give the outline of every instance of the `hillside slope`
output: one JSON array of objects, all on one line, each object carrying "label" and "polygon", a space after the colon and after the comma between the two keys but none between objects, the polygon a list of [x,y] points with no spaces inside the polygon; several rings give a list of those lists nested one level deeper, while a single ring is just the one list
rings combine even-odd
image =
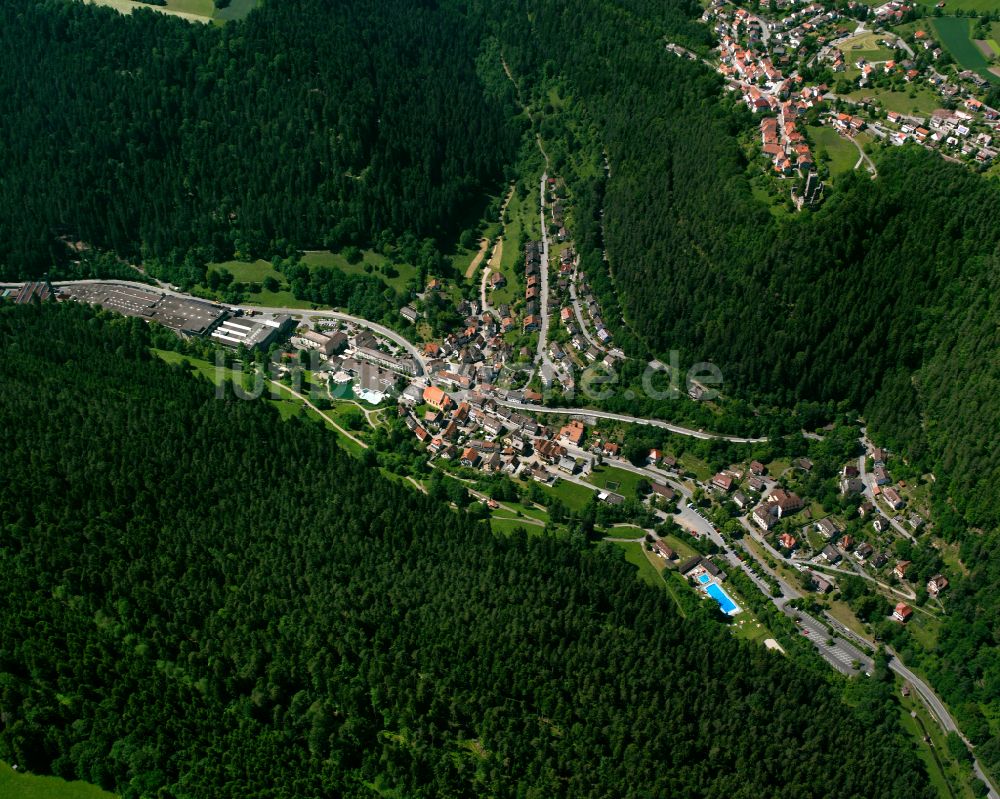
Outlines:
[{"label": "hillside slope", "polygon": [[134,320],[95,318],[86,307],[0,307],[0,424],[6,431],[0,492],[0,591],[9,610],[0,615],[0,758],[137,796],[241,797],[400,796],[798,797],[812,795],[885,799],[927,796],[925,777],[913,753],[901,747],[892,697],[883,683],[864,681],[857,710],[841,703],[835,683],[761,647],[738,642],[709,616],[681,619],[666,592],[642,585],[617,553],[579,549],[563,540],[504,538],[411,490],[386,481],[335,449],[321,427],[282,422],[265,402],[217,401],[209,384],[150,358],[142,347],[145,328]]}]

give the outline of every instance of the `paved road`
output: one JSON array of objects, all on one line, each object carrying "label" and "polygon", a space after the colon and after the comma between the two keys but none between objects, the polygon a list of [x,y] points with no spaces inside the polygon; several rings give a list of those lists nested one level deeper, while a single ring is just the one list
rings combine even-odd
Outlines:
[{"label": "paved road", "polygon": [[540,186],[540,222],[542,241],[541,268],[540,313],[541,319],[538,337],[536,358],[541,368],[540,372],[543,384],[550,384],[556,373],[556,368],[549,358],[547,350],[547,343],[549,323],[549,240],[545,216],[545,190],[548,177],[547,172],[542,175]]},{"label": "paved road", "polygon": [[574,269],[569,287],[569,291],[571,302],[577,322],[582,334],[589,343],[600,351],[604,351],[604,347],[591,335],[583,317],[576,288],[578,276],[578,270]]},{"label": "paved road", "polygon": [[343,435],[358,445],[363,449],[368,449],[368,445],[341,426],[331,417],[312,403],[307,397],[287,386],[277,381],[270,380],[271,385],[294,396],[318,414]]},{"label": "paved road", "polygon": [[[384,326],[366,319],[329,309],[276,308],[253,305],[230,305],[219,302],[224,307],[269,314],[285,314],[301,319],[308,325],[312,325],[316,318],[330,318],[352,323],[358,326],[367,328],[392,341],[405,350],[416,361],[419,377],[427,374],[426,362],[417,347],[398,333]],[[156,292],[187,299],[207,301],[201,298],[172,289],[164,285],[152,286],[145,283],[123,280],[92,280],[55,281],[51,284],[56,288],[75,285],[116,285]],[[0,283],[0,287],[19,287],[24,283]]]},{"label": "paved road", "polygon": [[[860,442],[865,452],[858,459],[859,476],[864,484],[863,496],[882,512],[881,508],[876,500],[872,487],[874,478],[869,478],[867,471],[867,454],[874,449],[874,445],[868,440],[866,428],[862,428]],[[916,543],[916,538],[899,522],[890,514],[884,514],[894,529],[911,542]]]},{"label": "paved road", "polygon": [[[968,741],[961,732],[947,708],[930,686],[905,666],[893,650],[887,646],[887,651],[890,655],[889,668],[909,682],[928,709],[946,732],[954,731],[959,733],[968,746]],[[988,799],[1000,799],[1000,794],[986,775],[973,750],[973,771],[989,788]]]},{"label": "paved road", "polygon": [[842,574],[861,578],[874,583],[883,589],[894,593],[904,600],[913,601],[917,598],[915,592],[904,585],[903,588],[895,588],[874,578],[866,572],[860,569],[856,568],[849,570],[839,568],[823,563],[810,563],[812,567],[837,574]]},{"label": "paved road", "polygon": [[695,430],[676,425],[657,419],[647,419],[627,415],[584,408],[557,408],[519,403],[496,399],[497,403],[503,406],[536,414],[541,413],[573,416],[583,418],[595,418],[615,420],[634,424],[658,427],[677,434],[705,440],[719,439],[735,443],[759,443],[767,441],[767,438],[746,438],[709,433],[702,430]]}]

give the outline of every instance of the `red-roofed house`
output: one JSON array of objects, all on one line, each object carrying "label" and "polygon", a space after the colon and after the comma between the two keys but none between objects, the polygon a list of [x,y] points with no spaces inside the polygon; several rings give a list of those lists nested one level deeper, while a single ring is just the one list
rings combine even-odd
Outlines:
[{"label": "red-roofed house", "polygon": [[732,476],[721,471],[712,478],[712,484],[723,491],[729,491],[732,489],[734,480]]}]

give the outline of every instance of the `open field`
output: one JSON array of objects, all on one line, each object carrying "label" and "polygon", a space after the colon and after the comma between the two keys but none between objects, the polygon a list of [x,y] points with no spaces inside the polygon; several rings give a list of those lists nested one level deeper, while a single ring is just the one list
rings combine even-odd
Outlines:
[{"label": "open field", "polygon": [[[418,274],[416,268],[408,264],[391,264],[388,258],[378,253],[369,250],[363,252],[362,260],[356,264],[350,264],[342,254],[325,251],[311,251],[303,254],[302,263],[310,267],[329,267],[336,268],[347,274],[366,274],[366,266],[372,267],[370,274],[378,278],[398,292],[404,291],[409,281]],[[390,275],[384,274],[386,269],[390,270]]]},{"label": "open field", "polygon": [[639,482],[644,480],[650,482],[646,478],[629,471],[622,470],[609,465],[596,466],[587,479],[596,486],[622,495],[629,499],[636,498],[636,488]]},{"label": "open field", "polygon": [[927,84],[909,84],[904,91],[869,87],[859,88],[844,96],[847,99],[858,101],[872,100],[881,104],[885,110],[908,115],[930,116],[937,109],[941,107],[942,99]]},{"label": "open field", "polygon": [[267,277],[272,277],[283,282],[285,278],[274,269],[269,262],[262,259],[258,259],[252,262],[230,261],[208,264],[209,271],[220,271],[225,270],[231,273],[235,282],[250,283],[260,283]]},{"label": "open field", "polygon": [[222,22],[239,20],[245,18],[253,9],[259,5],[260,0],[232,0],[227,8],[215,10],[214,19]]},{"label": "open field", "polygon": [[137,9],[148,9],[156,12],[178,17],[191,22],[206,23],[211,22],[214,9],[212,0],[168,0],[167,6],[158,6],[127,0],[84,0],[84,2],[105,6],[113,8],[124,14],[131,14]]},{"label": "open field", "polygon": [[807,132],[815,144],[817,156],[821,158],[824,151],[829,158],[828,164],[831,177],[835,183],[837,178],[853,170],[859,158],[859,153],[855,145],[841,136],[834,128],[826,126],[811,126],[807,128]]},{"label": "open field", "polygon": [[893,51],[881,44],[880,40],[886,38],[886,34],[882,33],[867,32],[862,35],[848,38],[836,44],[836,48],[844,52],[846,61],[852,65],[861,59],[871,62],[876,62],[889,60],[893,58]]},{"label": "open field", "polygon": [[[948,13],[959,9],[967,11],[988,12],[997,11],[999,7],[997,0],[946,0],[946,4],[945,8]],[[938,0],[917,0],[916,4],[923,6],[928,9],[933,10]]]},{"label": "open field", "polygon": [[67,782],[57,777],[28,775],[15,772],[8,764],[0,762],[0,796],[9,799],[114,799],[114,795],[106,792],[95,786],[81,781]]},{"label": "open field", "polygon": [[[353,455],[360,456],[362,447],[341,433],[315,411],[290,394],[276,389],[265,390],[264,395],[267,401],[276,407],[281,418],[285,420],[304,412],[311,419],[322,422],[327,428],[337,436],[338,444]],[[185,360],[189,363],[192,373],[200,374],[216,385],[230,381],[235,373],[229,369],[217,369],[215,365],[205,360],[187,356],[168,350],[152,349],[152,353],[169,364],[179,364]],[[273,391],[276,395],[272,400],[271,397]]]},{"label": "open field", "polygon": [[1000,77],[990,72],[990,64],[970,37],[970,19],[962,17],[941,17],[932,19],[932,25],[940,41],[951,54],[957,63],[963,67],[974,71],[994,82],[1000,82]]},{"label": "open field", "polygon": [[581,510],[586,507],[594,496],[594,492],[578,484],[560,479],[554,487],[544,486],[542,490],[560,499],[570,510]]}]

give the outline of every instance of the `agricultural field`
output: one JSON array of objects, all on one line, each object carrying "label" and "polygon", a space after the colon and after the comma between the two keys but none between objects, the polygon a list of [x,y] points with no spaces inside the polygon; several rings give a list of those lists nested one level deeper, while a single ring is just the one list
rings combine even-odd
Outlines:
[{"label": "agricultural field", "polygon": [[106,792],[95,786],[81,781],[67,782],[57,777],[28,775],[16,772],[8,764],[0,762],[0,796],[9,799],[115,799],[114,795]]},{"label": "agricultural field", "polygon": [[216,9],[213,0],[166,0],[166,5],[153,5],[135,0],[84,0],[84,2],[110,7],[128,15],[139,9],[146,9],[184,19],[190,22],[224,24],[225,22],[243,19],[259,4],[260,0],[232,0],[225,9]]},{"label": "agricultural field", "polygon": [[[945,8],[949,13],[957,10],[981,12],[990,12],[999,10],[997,0],[946,0]],[[937,3],[937,0],[917,0],[917,4],[933,11]]]},{"label": "agricultural field", "polygon": [[990,64],[979,48],[970,37],[970,19],[962,17],[941,17],[932,19],[932,25],[940,41],[961,67],[972,70],[995,82],[1000,84],[1000,77],[990,71]]}]

